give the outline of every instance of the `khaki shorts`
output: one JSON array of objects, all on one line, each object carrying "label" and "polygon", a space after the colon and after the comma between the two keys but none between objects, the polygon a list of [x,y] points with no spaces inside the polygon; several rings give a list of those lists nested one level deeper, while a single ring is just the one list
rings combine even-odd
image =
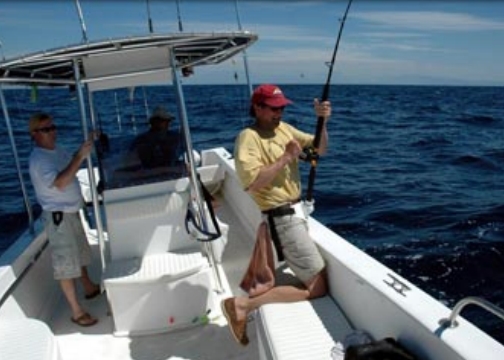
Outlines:
[{"label": "khaki shorts", "polygon": [[284,216],[274,217],[275,226],[283,251],[286,263],[300,280],[306,285],[311,280],[324,269],[325,265],[324,261],[313,240],[309,235],[307,221],[299,217],[292,215],[286,215]]},{"label": "khaki shorts", "polygon": [[52,262],[54,274],[54,278],[57,280],[77,278],[81,276],[81,267],[89,265],[91,260],[91,250],[82,225],[79,213],[64,213],[61,221],[58,226],[54,224],[51,212],[44,211],[42,216],[52,252]]}]

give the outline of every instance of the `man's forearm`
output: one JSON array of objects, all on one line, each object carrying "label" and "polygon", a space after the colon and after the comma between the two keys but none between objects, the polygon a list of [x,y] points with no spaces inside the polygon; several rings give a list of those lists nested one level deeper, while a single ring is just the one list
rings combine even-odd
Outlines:
[{"label": "man's forearm", "polygon": [[76,174],[79,169],[82,162],[84,160],[78,152],[72,159],[68,166],[59,173],[53,183],[55,187],[61,190],[70,184],[74,179]]},{"label": "man's forearm", "polygon": [[276,162],[270,165],[263,167],[256,178],[252,183],[247,189],[249,191],[256,191],[270,184],[277,175],[280,170],[281,170],[288,164],[292,161],[291,155],[287,154],[283,154]]},{"label": "man's forearm", "polygon": [[318,152],[321,155],[325,154],[327,150],[328,146],[328,135],[327,130],[325,124],[324,124],[321,135],[319,147]]}]

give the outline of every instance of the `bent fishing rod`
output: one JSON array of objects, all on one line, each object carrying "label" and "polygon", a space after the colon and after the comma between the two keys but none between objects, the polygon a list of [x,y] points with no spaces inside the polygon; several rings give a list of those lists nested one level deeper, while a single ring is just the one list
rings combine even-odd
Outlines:
[{"label": "bent fishing rod", "polygon": [[[316,130],[312,148],[306,150],[306,159],[311,164],[305,202],[313,203],[313,190],[315,181],[316,169],[319,157],[318,152],[324,124],[324,117],[318,117]],[[333,70],[340,41],[345,22],[352,2],[352,0],[349,0],[348,4],[341,22],[330,65],[327,79],[323,89],[323,92],[321,98],[321,102],[327,101],[329,97],[330,85]]]}]

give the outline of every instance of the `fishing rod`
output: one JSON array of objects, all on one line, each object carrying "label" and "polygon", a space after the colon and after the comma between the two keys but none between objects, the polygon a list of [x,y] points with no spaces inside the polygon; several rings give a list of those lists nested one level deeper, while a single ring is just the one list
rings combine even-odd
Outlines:
[{"label": "fishing rod", "polygon": [[148,25],[150,34],[153,34],[154,30],[153,29],[152,17],[151,19],[150,5],[149,0],[146,0],[147,11],[148,19]]},{"label": "fishing rod", "polygon": [[[305,203],[306,202],[310,203],[313,207],[313,191],[317,166],[319,157],[318,152],[324,124],[324,117],[318,117],[315,136],[312,148],[306,150],[306,160],[310,162],[311,165]],[[321,98],[321,102],[327,101],[329,96],[331,78],[341,37],[344,26],[352,1],[353,0],[349,0],[348,4],[341,22],[336,42],[333,53],[331,62],[329,65],[328,77],[324,86]]]},{"label": "fishing rod", "polygon": [[1,57],[1,61],[5,61],[6,57],[5,59],[5,55],[3,49],[3,44],[0,40],[0,47]]},{"label": "fishing rod", "polygon": [[118,126],[119,131],[122,131],[121,122],[121,114],[119,108],[117,93],[118,92],[114,92],[114,99],[115,105],[116,115]]},{"label": "fishing rod", "polygon": [[176,0],[176,4],[177,12],[178,22],[179,32],[183,32],[183,28],[182,24],[181,15],[180,11],[179,0]]}]

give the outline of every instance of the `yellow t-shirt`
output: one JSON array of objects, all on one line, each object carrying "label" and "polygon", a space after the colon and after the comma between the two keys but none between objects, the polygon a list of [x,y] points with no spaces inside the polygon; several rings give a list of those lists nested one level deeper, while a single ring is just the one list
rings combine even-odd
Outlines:
[{"label": "yellow t-shirt", "polygon": [[[262,167],[270,165],[277,161],[278,158],[284,154],[287,143],[292,139],[296,139],[303,148],[312,144],[314,136],[300,131],[286,123],[280,122],[279,126],[274,131],[268,131],[260,130],[254,127],[250,127],[241,131],[236,139],[234,155],[236,172],[241,181],[243,188],[247,189],[250,185],[257,177]],[[251,194],[259,207],[263,211],[279,206],[288,202],[299,198],[301,194],[301,187],[298,163],[297,158],[282,169],[273,180],[270,184]]]}]

